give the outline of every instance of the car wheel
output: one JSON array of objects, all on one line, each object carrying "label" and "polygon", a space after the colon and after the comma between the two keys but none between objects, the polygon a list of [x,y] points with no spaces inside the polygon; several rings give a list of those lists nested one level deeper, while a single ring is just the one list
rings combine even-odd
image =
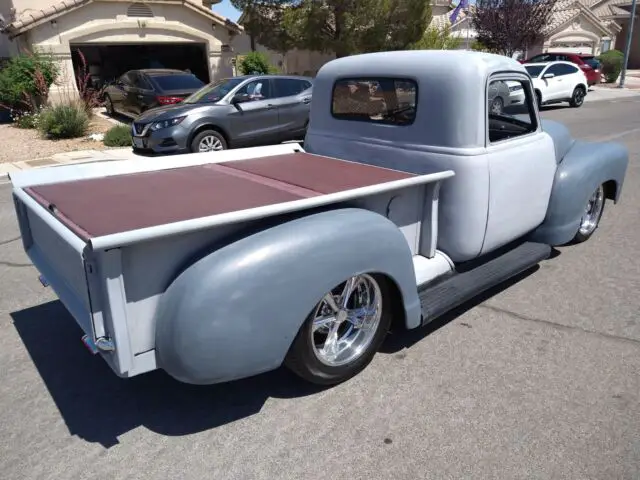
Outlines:
[{"label": "car wheel", "polygon": [[492,100],[490,108],[490,113],[495,114],[497,115],[502,114],[504,106],[503,100],[499,97],[496,97]]},{"label": "car wheel", "polygon": [[536,90],[535,95],[536,97],[536,101],[539,109],[542,105],[542,99],[541,92]]},{"label": "car wheel", "polygon": [[192,153],[198,153],[224,150],[228,148],[224,136],[220,133],[214,130],[204,130],[196,135],[191,142],[190,149]]},{"label": "car wheel", "polygon": [[297,375],[309,382],[322,385],[333,385],[346,381],[361,371],[370,363],[385,337],[391,324],[392,309],[390,292],[386,280],[376,275],[362,274],[350,278],[327,293],[314,308],[299,331],[285,359],[285,365]]},{"label": "car wheel", "polygon": [[574,89],[574,90],[571,98],[569,104],[570,102],[571,107],[575,108],[579,107],[584,103],[584,99],[586,94],[584,87],[580,86],[579,86]]},{"label": "car wheel", "polygon": [[597,229],[604,210],[605,202],[605,198],[604,185],[600,185],[591,196],[586,204],[584,213],[582,217],[578,231],[574,238],[574,243],[581,243],[589,239]]},{"label": "car wheel", "polygon": [[109,95],[105,95],[105,105],[106,113],[111,116],[115,113],[112,101]]}]

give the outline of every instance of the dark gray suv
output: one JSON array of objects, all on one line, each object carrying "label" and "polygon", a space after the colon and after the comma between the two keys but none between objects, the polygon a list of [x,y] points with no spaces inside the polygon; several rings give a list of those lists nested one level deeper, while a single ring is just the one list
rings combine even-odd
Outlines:
[{"label": "dark gray suv", "polygon": [[208,84],[178,104],[154,108],[140,115],[131,125],[134,151],[160,154],[216,151],[231,148],[264,145],[303,138],[307,128],[312,92],[312,79],[308,77],[277,75],[258,75],[227,78]]}]

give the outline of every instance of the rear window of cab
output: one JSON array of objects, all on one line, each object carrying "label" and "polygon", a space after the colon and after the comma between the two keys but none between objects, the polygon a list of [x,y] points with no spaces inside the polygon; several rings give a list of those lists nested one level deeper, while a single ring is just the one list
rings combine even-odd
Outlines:
[{"label": "rear window of cab", "polygon": [[371,123],[396,125],[403,126],[412,124],[415,120],[417,103],[418,87],[415,81],[407,79],[395,78],[355,78],[341,79],[335,82],[332,93],[331,112],[333,117],[340,120],[359,121]]}]

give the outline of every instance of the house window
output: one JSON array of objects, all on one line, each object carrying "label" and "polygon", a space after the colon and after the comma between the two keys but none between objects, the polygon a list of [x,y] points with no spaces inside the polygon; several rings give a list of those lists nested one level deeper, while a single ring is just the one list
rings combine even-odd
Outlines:
[{"label": "house window", "polygon": [[490,81],[487,93],[488,129],[489,142],[493,143],[529,134],[537,130],[537,120],[531,86],[529,82],[517,78],[511,79],[506,78]]},{"label": "house window", "polygon": [[130,5],[127,10],[127,16],[132,17],[153,18],[154,16],[153,12],[149,6],[142,3],[137,2]]},{"label": "house window", "polygon": [[334,118],[342,120],[358,121],[405,126],[413,123],[416,115],[417,97],[418,90],[416,82],[412,80],[396,78],[351,78],[338,80],[334,85],[332,99],[331,112]]},{"label": "house window", "polygon": [[609,39],[603,39],[601,43],[601,53],[603,53],[611,49],[611,40]]}]

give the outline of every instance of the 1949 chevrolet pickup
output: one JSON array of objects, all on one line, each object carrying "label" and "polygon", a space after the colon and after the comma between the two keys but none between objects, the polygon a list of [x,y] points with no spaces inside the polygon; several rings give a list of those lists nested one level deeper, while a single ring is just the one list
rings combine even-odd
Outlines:
[{"label": "1949 chevrolet pickup", "polygon": [[[289,144],[197,154],[53,167],[12,174],[13,196],[24,248],[41,275],[42,284],[50,285],[85,333],[82,341],[94,353],[99,353],[119,377],[130,377],[159,368],[184,383],[209,384],[250,376],[286,365],[305,380],[332,385],[356,375],[370,362],[390,327],[417,328],[484,291],[550,257],[552,246],[587,240],[597,228],[606,200],[619,201],[629,155],[621,144],[575,141],[563,125],[540,119],[529,75],[517,61],[502,56],[464,51],[410,51],[366,54],[334,60],[323,66],[317,75],[305,145]],[[519,99],[497,112],[488,105],[495,82],[505,82]]]}]

